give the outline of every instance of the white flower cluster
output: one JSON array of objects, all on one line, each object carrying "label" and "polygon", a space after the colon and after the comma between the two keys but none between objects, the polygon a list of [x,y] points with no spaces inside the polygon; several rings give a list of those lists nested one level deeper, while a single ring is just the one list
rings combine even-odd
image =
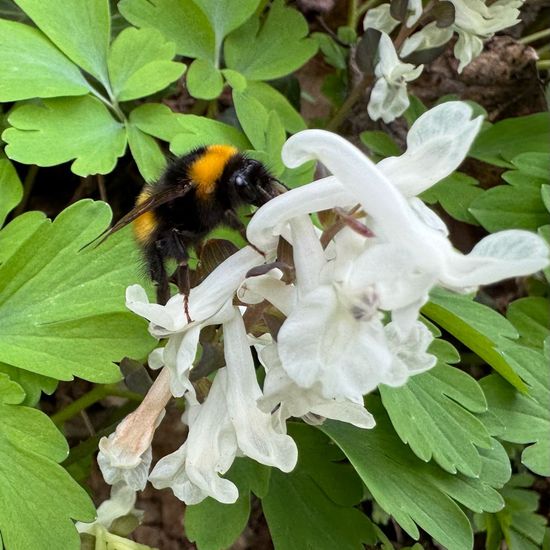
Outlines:
[{"label": "white flower cluster", "polygon": [[[136,285],[127,289],[127,306],[150,321],[150,333],[159,338],[169,337],[167,345],[151,353],[150,366],[163,369],[143,405],[120,425],[116,433],[100,443],[99,463],[107,482],[125,482],[134,490],[144,489],[150,464],[152,432],[171,393],[186,398],[187,405],[183,420],[189,427],[188,437],[179,450],[159,460],[147,478],[158,488],[170,487],[180,499],[191,505],[209,496],[228,504],[238,499],[237,486],[222,477],[237,456],[245,456],[288,473],[297,463],[297,447],[286,431],[287,418],[298,417],[315,424],[328,417],[369,429],[376,423],[363,404],[363,396],[381,384],[400,386],[412,375],[431,369],[437,360],[427,351],[433,337],[418,316],[434,284],[461,291],[509,277],[528,275],[548,265],[549,248],[537,235],[516,229],[487,236],[466,256],[456,251],[448,241],[445,224],[415,196],[451,173],[463,160],[480,127],[482,118],[471,120],[472,108],[461,102],[447,102],[423,114],[409,131],[406,153],[375,164],[351,144],[334,133],[309,129],[291,137],[282,149],[284,164],[294,168],[311,159],[321,161],[333,175],[290,191],[270,201],[256,212],[247,229],[248,240],[267,257],[246,246],[218,266],[189,296],[190,324],[184,312],[182,295],[176,295],[164,306],[149,302],[142,288]],[[189,379],[198,346],[201,327],[222,324],[225,364],[216,374],[207,397],[201,404]],[[247,335],[240,308],[233,305],[236,293],[241,303],[253,305],[267,300],[286,317],[274,341],[268,334],[258,338]],[[335,208],[350,209],[359,204],[354,217],[326,244],[320,240],[321,233],[307,214]],[[279,268],[269,269],[280,237],[292,244],[296,281],[286,283]],[[250,346],[254,345],[266,374],[263,387],[259,386]],[[266,263],[264,274],[246,277],[250,268]]]},{"label": "white flower cluster", "polygon": [[[442,46],[450,40],[455,32],[459,35],[454,48],[454,55],[459,60],[458,73],[474,59],[481,54],[483,47],[483,40],[490,38],[497,32],[519,23],[519,10],[524,0],[497,0],[489,4],[482,0],[448,0],[454,7],[454,23],[441,29],[434,20],[407,38],[403,43],[398,54],[389,35],[400,23],[390,15],[390,4],[386,3],[368,10],[364,20],[364,29],[373,28],[382,32],[378,52],[378,62],[375,68],[376,80],[368,106],[369,115],[374,120],[382,119],[387,123],[392,121],[403,113],[408,107],[407,83],[418,78],[424,67],[401,62],[400,57],[404,58],[416,51],[426,50]],[[422,13],[422,4],[412,0],[408,6],[410,15],[404,23],[410,28],[417,23]]]}]

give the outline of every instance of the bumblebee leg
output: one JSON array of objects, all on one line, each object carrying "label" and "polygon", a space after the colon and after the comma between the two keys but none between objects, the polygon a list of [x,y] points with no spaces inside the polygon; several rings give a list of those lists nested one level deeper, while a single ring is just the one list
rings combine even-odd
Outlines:
[{"label": "bumblebee leg", "polygon": [[184,237],[175,229],[172,234],[174,246],[175,259],[177,260],[178,264],[176,271],[176,283],[180,292],[184,297],[184,309],[188,324],[192,322],[189,312],[190,275],[188,263],[189,258]]},{"label": "bumblebee leg", "polygon": [[156,287],[157,303],[158,303],[164,306],[170,297],[169,282],[168,275],[165,268],[163,251],[164,249],[162,241],[157,241],[149,246],[144,251],[150,278],[155,283]]}]

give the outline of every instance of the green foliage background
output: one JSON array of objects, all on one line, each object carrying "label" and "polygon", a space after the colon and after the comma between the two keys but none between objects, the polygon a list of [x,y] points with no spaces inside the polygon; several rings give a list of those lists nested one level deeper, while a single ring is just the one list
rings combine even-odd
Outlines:
[{"label": "green foliage background", "polygon": [[[17,0],[16,20],[0,18],[0,94],[3,155],[0,159],[0,228],[0,272],[0,542],[7,550],[74,549],[81,545],[71,520],[91,521],[95,515],[91,500],[79,483],[85,479],[97,439],[91,438],[66,463],[74,479],[61,464],[70,453],[65,438],[40,407],[41,394],[53,394],[59,381],[80,378],[103,385],[96,396],[108,395],[122,377],[117,362],[127,355],[142,360],[154,346],[144,322],[125,310],[124,288],[140,280],[136,246],[124,230],[97,249],[81,249],[110,225],[111,211],[107,204],[86,199],[66,208],[53,222],[37,211],[12,214],[25,193],[14,166],[29,165],[47,167],[70,162],[70,170],[80,177],[114,172],[121,157],[131,155],[144,181],[155,181],[165,165],[166,150],[180,155],[197,145],[222,142],[234,145],[263,161],[291,187],[311,180],[313,166],[291,171],[283,166],[279,152],[288,134],[307,128],[290,91],[298,84],[291,75],[320,50],[335,72],[325,81],[324,92],[337,106],[345,92],[346,49],[325,32],[311,36],[304,16],[281,0],[270,3],[258,0],[120,0],[117,14],[106,0],[41,1]],[[400,388],[383,387],[366,401],[378,424],[370,431],[331,421],[316,429],[297,422],[289,427],[301,450],[298,468],[288,476],[241,458],[227,475],[238,485],[241,497],[231,506],[209,500],[186,509],[186,534],[202,550],[224,549],[233,543],[248,522],[252,496],[259,499],[276,549],[359,549],[363,544],[394,548],[387,535],[389,517],[415,540],[422,530],[446,549],[472,549],[475,532],[486,531],[486,549],[499,549],[502,539],[513,549],[540,548],[548,534],[544,518],[536,513],[538,494],[530,489],[536,476],[550,476],[549,306],[547,281],[537,278],[528,283],[529,295],[510,304],[506,316],[471,298],[437,290],[422,312],[437,338],[432,346],[439,365]],[[453,219],[491,231],[512,228],[530,229],[550,240],[549,120],[543,113],[486,124],[469,156],[504,169],[501,185],[486,190],[472,177],[458,171],[423,194],[427,204],[439,204]],[[202,110],[201,114],[178,114],[162,103],[186,72],[186,90]],[[367,131],[360,138],[376,159],[400,153],[400,147],[386,132]],[[219,117],[217,99],[230,91],[234,107],[232,117]],[[405,118],[409,126],[426,108],[414,97]],[[473,378],[473,366],[492,368]],[[357,38],[342,28],[341,36],[352,42]]]}]

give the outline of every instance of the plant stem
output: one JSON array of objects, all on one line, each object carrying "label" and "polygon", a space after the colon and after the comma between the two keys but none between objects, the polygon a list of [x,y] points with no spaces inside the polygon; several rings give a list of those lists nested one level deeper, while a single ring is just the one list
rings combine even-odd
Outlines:
[{"label": "plant stem", "polygon": [[336,131],[345,119],[347,114],[362,96],[366,88],[371,84],[373,79],[372,75],[367,75],[365,74],[360,81],[351,92],[345,101],[328,123],[326,129],[330,131]]},{"label": "plant stem", "polygon": [[20,215],[21,213],[25,211],[30,195],[31,194],[39,167],[33,164],[29,168],[25,177],[23,184],[23,196],[21,201],[17,207],[14,212],[13,217]]},{"label": "plant stem", "polygon": [[529,35],[525,36],[520,39],[519,40],[520,43],[525,44],[529,44],[538,40],[542,38],[549,37],[550,37],[550,28],[546,29],[544,29],[540,31],[535,32]]},{"label": "plant stem", "polygon": [[97,174],[97,183],[100,196],[101,200],[104,202],[108,202],[107,197],[104,176],[101,174]]},{"label": "plant stem", "polygon": [[536,66],[538,70],[546,70],[550,69],[550,60],[548,59],[544,59],[546,60],[540,60],[536,62]]},{"label": "plant stem", "polygon": [[355,30],[357,26],[358,13],[357,6],[357,0],[349,0],[348,9],[348,26]]},{"label": "plant stem", "polygon": [[538,56],[540,57],[550,52],[550,43],[548,43],[543,46],[537,49],[536,51]]},{"label": "plant stem", "polygon": [[116,114],[120,122],[125,122],[126,119],[124,114],[121,110],[116,99],[112,98],[111,97],[112,101],[105,97],[92,86],[90,86],[90,90],[92,94],[105,104],[110,110]]},{"label": "plant stem", "polygon": [[116,396],[125,398],[136,401],[140,401],[144,398],[139,394],[125,390],[121,390],[112,385],[100,385],[93,388],[81,397],[51,416],[51,420],[57,425],[60,425],[77,415],[82,411],[95,403],[108,396]]}]

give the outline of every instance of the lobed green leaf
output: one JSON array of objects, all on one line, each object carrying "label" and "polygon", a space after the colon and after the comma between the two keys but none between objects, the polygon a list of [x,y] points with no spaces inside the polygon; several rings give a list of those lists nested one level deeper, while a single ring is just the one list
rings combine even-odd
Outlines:
[{"label": "lobed green leaf", "polygon": [[[81,250],[106,228],[111,216],[109,207],[104,203],[85,200],[66,208],[54,221],[27,216],[19,225],[28,225],[25,239],[0,266],[0,362],[59,380],[70,380],[75,376],[102,383],[117,381],[120,377],[119,369],[112,361],[119,361],[125,356],[143,357],[153,346],[154,342],[148,335],[144,322],[126,310],[124,300],[126,286],[140,280],[136,247],[126,230],[112,237],[98,249],[90,248]],[[0,234],[11,229],[9,224]],[[22,216],[11,223],[19,222]]]},{"label": "lobed green leaf", "polygon": [[366,516],[353,506],[362,499],[362,487],[358,476],[349,465],[340,463],[343,457],[339,449],[330,443],[325,436],[313,428],[303,424],[289,424],[289,432],[297,443],[299,450],[299,462],[295,470],[288,474],[284,474],[275,469],[272,470],[269,491],[262,499],[262,506],[274,544],[277,549],[288,550],[302,548],[315,548],[319,550],[331,550],[335,548],[346,550],[361,550],[364,542],[374,543],[372,525]]},{"label": "lobed green leaf", "polygon": [[[460,474],[452,475],[432,464],[427,464],[411,453],[406,445],[396,436],[378,398],[372,397],[367,400],[367,405],[376,418],[377,426],[371,430],[363,430],[347,424],[328,420],[321,428],[344,452],[381,508],[391,515],[411,537],[418,539],[419,535],[417,525],[426,531],[438,542],[446,548],[471,550],[473,543],[473,536],[470,523],[455,500],[475,511],[485,510],[498,511],[503,507],[502,499],[492,485],[499,476],[488,474],[487,479],[466,477]],[[508,463],[508,459],[501,446],[493,439],[491,451],[486,451],[491,457],[491,461]],[[487,461],[486,469],[491,469],[491,462]]]},{"label": "lobed green leaf", "polygon": [[40,0],[15,0],[16,4],[20,6],[44,34],[72,61],[97,78],[108,88],[109,84],[107,65],[107,56],[110,39],[110,13],[108,0],[72,0],[68,2],[61,0],[51,0],[47,2]]},{"label": "lobed green leaf", "polygon": [[87,94],[90,90],[89,85],[78,68],[66,57],[37,29],[24,24],[0,19],[0,73],[2,77],[0,81],[0,101],[4,102],[21,100],[38,97],[75,96]]},{"label": "lobed green leaf", "polygon": [[19,162],[44,166],[51,166],[75,159],[70,169],[78,175],[84,176],[97,173],[104,174],[111,172],[114,168],[118,158],[124,154],[126,143],[126,133],[123,125],[115,121],[105,106],[96,98],[89,96],[82,97],[46,99],[41,105],[29,104],[16,107],[8,116],[8,121],[12,127],[3,131],[2,138],[7,144],[5,151],[8,157]]},{"label": "lobed green leaf", "polygon": [[18,405],[23,398],[23,390],[0,372],[0,416],[2,423],[0,434],[0,500],[10,506],[0,506],[0,530],[3,542],[9,550],[24,550],[32,548],[61,548],[69,550],[80,549],[80,540],[72,520],[93,521],[95,514],[93,504],[86,493],[58,463],[68,455],[68,447],[64,438],[47,416],[38,410]]},{"label": "lobed green leaf", "polygon": [[171,42],[166,42],[162,34],[154,29],[144,29],[126,28],[117,37],[112,44],[109,54],[108,61],[109,74],[113,93],[118,100],[125,101],[146,96],[163,89],[178,78],[184,73],[186,65],[171,61],[175,54],[175,45]]},{"label": "lobed green leaf", "polygon": [[[14,167],[9,160],[0,157],[0,195],[3,199],[0,203],[0,226],[1,228],[9,212],[19,204],[23,196],[23,188],[20,180]],[[0,262],[1,260],[1,253],[0,255]]]},{"label": "lobed green leaf", "polygon": [[210,59],[214,60],[215,45],[214,32],[204,12],[191,0],[121,0],[118,4],[119,11],[127,20],[138,27],[157,29],[169,40],[175,43],[177,53],[186,57]]},{"label": "lobed green leaf", "polygon": [[186,82],[189,93],[196,98],[211,100],[218,97],[222,91],[223,87],[223,78],[220,70],[215,67],[212,61],[204,59],[196,59],[190,66],[187,75]]},{"label": "lobed green leaf", "polygon": [[429,371],[413,377],[404,386],[396,388],[380,385],[382,401],[397,433],[403,442],[408,444],[415,454],[424,461],[435,460],[443,469],[454,474],[459,471],[470,477],[479,477],[482,467],[482,460],[478,447],[487,448],[491,447],[491,440],[485,426],[473,413],[484,413],[488,408],[482,391],[477,382],[465,372],[445,364],[437,349],[448,347],[455,351],[456,357],[453,363],[460,359],[452,346],[445,341],[435,340],[430,351],[438,356],[438,365]]},{"label": "lobed green leaf", "polygon": [[479,134],[470,151],[469,156],[497,166],[506,167],[513,167],[512,159],[523,153],[547,153],[548,149],[547,145],[550,140],[550,119],[548,113],[538,113],[531,115],[506,119],[498,122]]},{"label": "lobed green leaf", "polygon": [[249,80],[268,80],[277,78],[288,74],[299,68],[317,52],[317,43],[313,40],[306,37],[308,33],[308,26],[304,17],[296,10],[285,6],[283,0],[275,0],[272,5],[266,18],[261,25],[259,15],[254,16],[238,29],[231,33],[226,39],[224,50],[227,67],[240,72]]}]

